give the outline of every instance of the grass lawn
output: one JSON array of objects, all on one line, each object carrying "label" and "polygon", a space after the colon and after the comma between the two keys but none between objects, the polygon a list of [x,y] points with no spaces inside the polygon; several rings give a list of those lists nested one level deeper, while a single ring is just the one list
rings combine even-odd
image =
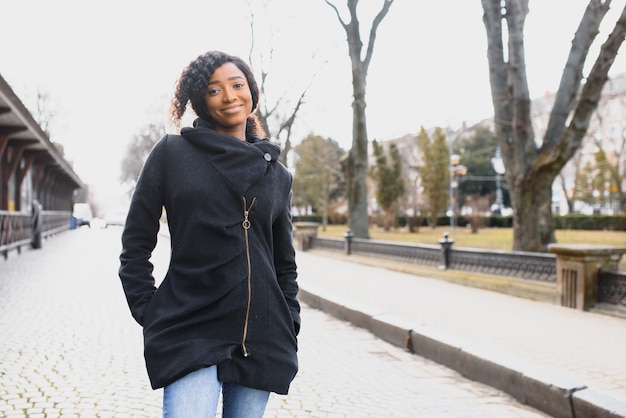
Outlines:
[{"label": "grass lawn", "polygon": [[[370,239],[421,244],[438,244],[438,239],[443,238],[443,234],[447,232],[455,242],[455,246],[460,247],[492,249],[510,251],[513,245],[513,231],[509,228],[484,228],[475,233],[468,229],[462,228],[455,228],[451,235],[449,226],[435,228],[423,227],[417,232],[411,233],[406,229],[400,228],[386,232],[382,228],[370,227]],[[609,246],[626,247],[626,231],[599,231],[577,230],[556,230],[556,241],[561,244],[574,243],[600,244]],[[324,232],[320,226],[317,233],[321,237],[343,237],[347,227],[343,225],[330,225]],[[620,265],[620,271],[626,271],[626,260],[623,256]]]},{"label": "grass lawn", "polygon": [[[455,228],[451,234],[449,226],[433,228],[425,227],[420,228],[418,232],[411,233],[406,229],[401,228],[388,231],[375,227],[370,228],[370,238],[376,240],[383,240],[424,244],[437,244],[437,240],[442,238],[444,233],[449,233],[450,238],[455,239],[455,246],[505,250],[512,250],[513,240],[513,231],[509,228],[484,228],[475,233],[468,229],[462,228]],[[577,230],[556,230],[555,234],[558,243],[579,243],[602,244],[613,246],[626,247],[626,231],[599,231]],[[343,237],[347,227],[343,225],[330,225],[325,232],[320,226],[318,233],[320,237]]]}]

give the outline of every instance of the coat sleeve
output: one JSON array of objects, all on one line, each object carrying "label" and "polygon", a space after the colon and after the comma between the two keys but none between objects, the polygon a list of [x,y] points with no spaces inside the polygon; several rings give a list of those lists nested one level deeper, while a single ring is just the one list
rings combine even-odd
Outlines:
[{"label": "coat sleeve", "polygon": [[122,236],[122,250],[120,256],[120,262],[119,275],[127,301],[134,319],[141,325],[143,324],[143,315],[156,289],[153,274],[153,265],[150,260],[153,251],[156,245],[164,199],[165,160],[166,152],[166,137],[164,137],[152,149],[142,168],[130,205]]},{"label": "coat sleeve", "polygon": [[300,316],[300,306],[297,296],[299,288],[297,282],[297,268],[295,260],[295,250],[293,244],[291,208],[291,177],[290,175],[289,190],[283,209],[273,225],[274,263],[276,269],[277,279],[280,287],[290,309],[296,333],[298,335],[300,328],[301,321]]}]

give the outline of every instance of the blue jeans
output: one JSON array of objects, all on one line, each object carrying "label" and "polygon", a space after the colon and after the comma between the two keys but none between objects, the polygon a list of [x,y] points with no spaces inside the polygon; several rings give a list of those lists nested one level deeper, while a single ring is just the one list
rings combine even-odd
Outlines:
[{"label": "blue jeans", "polygon": [[269,398],[270,392],[264,391],[230,383],[223,383],[217,380],[217,366],[213,366],[194,371],[165,387],[163,394],[163,418],[215,418],[220,392],[222,392],[222,418],[247,418],[262,417]]}]

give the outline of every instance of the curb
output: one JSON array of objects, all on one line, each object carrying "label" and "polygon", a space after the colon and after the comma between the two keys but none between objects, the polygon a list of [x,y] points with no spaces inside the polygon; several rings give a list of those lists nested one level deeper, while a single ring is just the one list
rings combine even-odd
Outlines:
[{"label": "curb", "polygon": [[357,308],[339,304],[301,287],[298,295],[301,301],[314,308],[322,310],[338,319],[347,321],[358,327],[366,329],[387,342],[445,366],[472,380],[488,385],[511,395],[518,401],[557,418],[593,417],[598,418],[626,418],[626,403],[590,389],[583,383],[559,374],[542,370],[490,351],[485,347],[471,346],[449,335],[438,334],[432,330],[413,327],[397,318],[392,318],[385,314],[373,315]]}]

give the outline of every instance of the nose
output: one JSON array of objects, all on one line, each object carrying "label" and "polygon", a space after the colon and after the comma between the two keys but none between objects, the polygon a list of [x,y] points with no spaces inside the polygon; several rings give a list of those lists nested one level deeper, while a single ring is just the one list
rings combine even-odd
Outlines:
[{"label": "nose", "polygon": [[233,90],[229,88],[226,88],[222,97],[222,100],[225,102],[231,102],[235,100],[236,98],[236,96]]}]

